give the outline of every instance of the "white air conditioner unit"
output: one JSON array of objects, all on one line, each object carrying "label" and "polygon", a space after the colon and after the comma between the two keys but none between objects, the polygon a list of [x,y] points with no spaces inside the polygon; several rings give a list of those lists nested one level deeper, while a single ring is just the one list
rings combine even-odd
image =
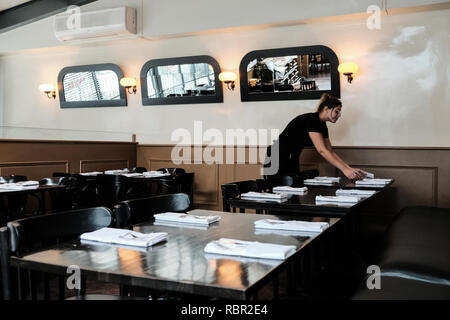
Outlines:
[{"label": "white air conditioner unit", "polygon": [[55,35],[57,39],[64,42],[91,39],[96,39],[126,37],[137,34],[136,9],[128,7],[117,7],[119,8],[106,9],[97,11],[83,12],[72,11],[56,15],[54,21],[54,25]]}]

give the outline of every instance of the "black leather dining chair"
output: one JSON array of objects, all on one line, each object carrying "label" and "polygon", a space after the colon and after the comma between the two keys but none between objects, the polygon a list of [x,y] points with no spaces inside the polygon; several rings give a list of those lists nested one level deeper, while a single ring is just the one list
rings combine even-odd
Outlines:
[{"label": "black leather dining chair", "polygon": [[177,174],[182,174],[186,173],[185,169],[181,168],[161,168],[156,171],[160,171],[164,173]]},{"label": "black leather dining chair", "polygon": [[[50,212],[57,212],[75,209],[75,199],[77,192],[77,179],[74,177],[65,177],[61,176],[63,177],[44,178],[39,181],[39,184],[43,186],[64,186],[65,188],[61,190],[53,190],[48,192],[50,200],[51,206]],[[46,201],[45,197],[44,199],[41,201]]]},{"label": "black leather dining chair", "polygon": [[[7,300],[12,299],[37,299],[36,272],[29,271],[27,274],[21,272],[20,268],[10,268],[10,255],[20,256],[38,248],[45,248],[54,244],[75,239],[83,233],[97,230],[101,228],[110,226],[112,220],[110,210],[101,206],[96,208],[90,208],[32,217],[9,222],[6,227],[0,228],[0,239],[1,249],[0,256],[2,279],[2,285],[3,299]],[[44,299],[48,299],[50,295],[49,280],[49,275],[43,274],[44,284]],[[59,277],[60,299],[64,297],[64,277]],[[85,286],[82,286],[81,290],[77,293],[80,295],[84,294]],[[17,283],[13,282],[17,279]]]},{"label": "black leather dining chair", "polygon": [[[252,192],[260,192],[264,191],[265,187],[265,181],[262,179],[258,179],[254,180],[248,180],[224,184],[221,186],[223,205],[223,211],[228,212],[232,212],[230,211],[236,212],[236,209],[231,207],[228,201],[243,193]],[[245,208],[240,208],[240,213],[245,213]]]},{"label": "black leather dining chair", "polygon": [[105,206],[112,210],[115,205],[121,201],[132,199],[147,197],[150,193],[149,189],[147,185],[147,181],[143,180],[136,179],[130,178],[120,175],[105,175],[107,174],[97,176],[98,180],[98,184],[101,202]]},{"label": "black leather dining chair", "polygon": [[171,176],[155,179],[155,183],[157,184],[157,194],[163,194],[184,193],[189,195],[190,201],[190,208],[188,209],[193,209],[194,197],[194,173],[178,173],[180,174],[175,174]]},{"label": "black leather dining chair", "polygon": [[189,195],[182,193],[173,194],[161,195],[138,199],[128,200],[121,202],[114,207],[113,216],[113,225],[118,228],[128,228],[132,225],[151,220],[154,214],[166,212],[184,212],[189,209],[190,204]]},{"label": "black leather dining chair", "polygon": [[[26,211],[28,196],[27,194],[4,194],[3,197],[5,201],[0,198],[0,226],[5,224],[8,221],[24,217],[26,215]],[[23,175],[10,175],[0,177],[0,183],[15,183],[29,180]],[[39,197],[35,196],[38,202],[39,207]]]}]

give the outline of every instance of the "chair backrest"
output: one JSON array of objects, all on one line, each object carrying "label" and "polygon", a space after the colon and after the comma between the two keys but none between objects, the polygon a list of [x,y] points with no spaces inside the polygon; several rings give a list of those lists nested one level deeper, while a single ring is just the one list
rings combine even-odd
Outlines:
[{"label": "chair backrest", "polygon": [[124,201],[115,206],[113,215],[114,219],[113,226],[120,228],[126,228],[138,223],[150,220],[155,213],[172,212],[185,212],[189,207],[190,203],[188,194],[178,193],[176,194],[171,194],[155,196],[146,198],[136,199]]},{"label": "chair backrest", "polygon": [[287,175],[276,175],[272,176],[267,176],[265,180],[265,189],[271,191],[273,187],[280,186],[292,186],[294,182],[294,180],[291,176]]},{"label": "chair backrest", "polygon": [[90,232],[110,225],[112,221],[111,211],[107,208],[103,207],[90,208],[68,211],[16,220],[8,223],[7,227],[10,233],[10,248],[12,253],[20,254],[34,248],[38,245],[52,244],[61,241],[65,241],[86,232]]},{"label": "chair backrest", "polygon": [[6,227],[0,228],[0,260],[2,279],[2,285],[3,299],[10,299],[12,293],[11,289],[9,272],[10,268],[10,256],[13,254],[18,255],[23,254],[37,247],[45,247],[61,241],[66,241],[75,238],[81,234],[87,232],[91,232],[101,228],[110,226],[112,219],[111,211],[106,208],[102,207],[90,208],[70,211],[27,218],[9,222]]},{"label": "chair backrest", "polygon": [[126,196],[127,192],[131,187],[131,180],[127,177],[120,175],[110,175],[106,174],[97,176],[100,195],[101,200],[102,204],[106,206],[111,209],[120,201],[126,200]]},{"label": "chair backrest", "polygon": [[6,176],[0,177],[0,182],[5,183],[14,183],[23,181],[27,181],[28,180],[26,176],[20,175],[8,175],[10,176]]},{"label": "chair backrest", "polygon": [[186,173],[185,169],[181,168],[161,168],[156,171],[161,171],[165,173],[176,174],[182,174]]},{"label": "chair backrest", "polygon": [[232,211],[227,201],[234,198],[240,194],[248,192],[262,192],[265,188],[265,183],[263,179],[257,179],[255,180],[250,180],[235,182],[224,184],[221,186],[223,203],[223,210],[227,212]]},{"label": "chair backrest", "polygon": [[39,181],[40,186],[41,185],[52,186],[61,185],[70,186],[74,186],[76,183],[77,182],[75,178],[73,177],[67,177],[61,176],[59,177],[44,178]]}]

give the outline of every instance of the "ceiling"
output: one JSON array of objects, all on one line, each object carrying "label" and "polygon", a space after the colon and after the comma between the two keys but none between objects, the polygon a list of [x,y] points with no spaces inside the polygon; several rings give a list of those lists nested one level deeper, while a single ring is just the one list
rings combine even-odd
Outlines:
[{"label": "ceiling", "polygon": [[5,10],[19,5],[28,2],[32,1],[30,0],[1,0],[0,3],[0,11],[4,11]]}]

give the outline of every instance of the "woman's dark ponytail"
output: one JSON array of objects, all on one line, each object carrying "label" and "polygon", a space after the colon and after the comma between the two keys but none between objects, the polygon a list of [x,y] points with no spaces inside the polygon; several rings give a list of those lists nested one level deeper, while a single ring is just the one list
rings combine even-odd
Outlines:
[{"label": "woman's dark ponytail", "polygon": [[331,109],[335,108],[339,106],[342,106],[342,102],[337,98],[326,93],[324,93],[321,98],[318,105],[317,112],[319,112],[319,113],[326,107],[330,108]]}]

